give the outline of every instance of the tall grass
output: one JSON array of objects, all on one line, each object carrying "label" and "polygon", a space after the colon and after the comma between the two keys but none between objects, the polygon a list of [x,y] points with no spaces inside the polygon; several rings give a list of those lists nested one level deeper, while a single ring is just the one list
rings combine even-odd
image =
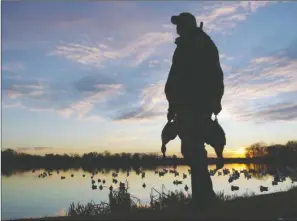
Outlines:
[{"label": "tall grass", "polygon": [[[138,212],[143,210],[150,211],[158,212],[167,211],[175,211],[182,207],[187,207],[191,200],[191,194],[187,194],[182,191],[164,191],[162,187],[161,193],[153,188],[152,188],[149,205],[141,203],[139,199],[133,196],[128,192],[128,188],[124,188],[126,189],[111,190],[109,194],[109,203],[103,202],[96,204],[92,201],[84,205],[78,203],[76,204],[72,203],[69,208],[67,215],[70,216],[103,216],[111,214],[122,214],[134,212]],[[239,196],[235,194],[231,195],[226,195],[222,190],[221,192],[217,192],[216,197],[219,202],[229,202],[235,200],[249,198],[255,196],[255,192],[245,192],[243,195]],[[297,187],[292,186],[288,188],[288,191],[296,190]]]}]

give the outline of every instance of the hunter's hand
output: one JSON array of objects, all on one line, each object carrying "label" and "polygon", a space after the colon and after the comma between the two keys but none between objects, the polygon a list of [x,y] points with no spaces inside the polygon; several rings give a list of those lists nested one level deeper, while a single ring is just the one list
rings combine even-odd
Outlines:
[{"label": "hunter's hand", "polygon": [[175,114],[173,110],[172,109],[168,109],[167,118],[167,119],[169,122],[173,120],[175,116]]},{"label": "hunter's hand", "polygon": [[217,105],[215,105],[214,108],[214,115],[217,115],[221,112],[222,108],[221,104]]}]

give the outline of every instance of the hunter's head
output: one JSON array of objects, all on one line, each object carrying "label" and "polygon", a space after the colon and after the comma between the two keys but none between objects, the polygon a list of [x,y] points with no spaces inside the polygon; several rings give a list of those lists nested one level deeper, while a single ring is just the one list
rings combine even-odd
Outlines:
[{"label": "hunter's head", "polygon": [[183,12],[178,15],[172,16],[171,19],[171,23],[175,25],[176,25],[176,30],[178,35],[179,34],[181,36],[191,32],[192,30],[197,28],[196,18],[190,13],[186,12]]}]

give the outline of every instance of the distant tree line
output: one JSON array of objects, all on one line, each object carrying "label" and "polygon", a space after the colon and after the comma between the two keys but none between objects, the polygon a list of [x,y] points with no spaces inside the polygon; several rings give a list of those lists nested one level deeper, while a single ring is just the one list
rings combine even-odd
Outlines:
[{"label": "distant tree line", "polygon": [[[57,154],[47,154],[44,156],[36,155],[32,155],[24,153],[20,153],[12,149],[5,149],[1,154],[2,173],[10,174],[12,171],[19,170],[24,171],[26,170],[39,169],[37,168],[50,170],[61,169],[68,169],[70,168],[77,169],[81,168],[87,171],[92,171],[96,168],[125,169],[129,170],[130,168],[136,170],[141,167],[147,169],[153,169],[158,166],[167,165],[185,165],[186,163],[183,158],[178,158],[176,155],[168,156],[164,159],[160,155],[151,153],[152,154],[140,153],[119,153],[111,154],[110,152],[106,151],[102,153],[92,152],[81,155],[75,154],[65,154],[61,155]],[[264,143],[256,143],[246,148],[245,153],[246,158],[225,158],[223,163],[254,163],[279,162],[297,162],[297,141],[290,141],[283,145],[278,144],[272,145],[267,145]],[[213,164],[217,163],[216,158],[208,158],[208,163]]]},{"label": "distant tree line", "polygon": [[245,149],[245,154],[246,158],[257,158],[270,160],[279,161],[292,161],[292,160],[297,162],[297,140],[292,140],[294,141],[289,141],[284,145],[280,144],[276,144],[268,145],[262,142],[259,142],[254,144],[250,146]]},{"label": "distant tree line", "polygon": [[111,154],[110,152],[106,151],[102,153],[92,152],[81,155],[75,154],[65,154],[61,155],[57,154],[47,154],[43,156],[39,155],[33,155],[24,153],[20,153],[12,149],[7,149],[1,152],[2,171],[19,170],[28,170],[38,168],[50,169],[82,168],[88,171],[91,171],[95,168],[111,168],[115,169],[126,168],[132,168],[136,169],[140,167],[150,168],[154,168],[160,165],[177,164],[184,164],[183,159],[179,158],[175,155],[169,156],[164,159],[160,156],[156,154],[136,153],[119,153]]}]

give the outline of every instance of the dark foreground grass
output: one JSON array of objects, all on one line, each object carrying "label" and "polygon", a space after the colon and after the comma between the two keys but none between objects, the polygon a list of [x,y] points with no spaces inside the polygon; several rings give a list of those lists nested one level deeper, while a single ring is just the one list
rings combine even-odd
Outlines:
[{"label": "dark foreground grass", "polygon": [[[133,204],[129,209],[125,208],[125,209],[118,208],[113,211],[111,209],[110,204],[98,208],[98,205],[92,202],[86,205],[72,204],[69,208],[68,216],[62,217],[47,217],[33,220],[47,220],[51,219],[58,220],[185,220],[189,219],[202,220],[263,220],[292,219],[297,220],[297,187],[288,189],[288,191],[262,195],[251,195],[247,194],[241,197],[235,197],[225,196],[222,193],[218,195],[218,201],[217,205],[212,207],[207,210],[199,211],[190,209],[189,203],[190,201],[190,197],[186,197],[181,193],[172,193],[158,197],[158,200],[153,200],[150,205],[139,205]],[[112,200],[116,200],[115,196]],[[93,213],[93,217],[89,215]]]}]

